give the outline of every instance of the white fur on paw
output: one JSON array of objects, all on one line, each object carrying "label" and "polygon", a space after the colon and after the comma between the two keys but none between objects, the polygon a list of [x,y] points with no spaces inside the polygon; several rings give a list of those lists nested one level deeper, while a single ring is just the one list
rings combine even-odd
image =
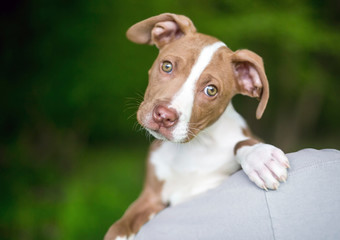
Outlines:
[{"label": "white fur on paw", "polygon": [[151,215],[150,213],[149,220],[149,221],[153,219],[156,215],[156,213],[152,213]]},{"label": "white fur on paw", "polygon": [[114,239],[116,240],[127,240],[127,237],[125,236],[119,236]]},{"label": "white fur on paw", "polygon": [[134,240],[135,236],[135,234],[133,234],[129,236],[128,239],[129,240]]},{"label": "white fur on paw", "polygon": [[129,237],[125,236],[120,236],[116,237],[116,239],[114,240],[133,240],[135,236],[135,234],[130,235]]},{"label": "white fur on paw", "polygon": [[245,146],[238,150],[237,154],[238,160],[242,167],[244,171],[253,182],[258,186],[266,190],[269,189],[277,189],[281,182],[285,182],[287,178],[287,168],[289,168],[289,162],[287,158],[283,152],[279,149],[274,146],[267,144],[259,143],[252,146]]},{"label": "white fur on paw", "polygon": [[116,240],[127,240],[127,237],[125,236],[119,236],[114,239]]}]

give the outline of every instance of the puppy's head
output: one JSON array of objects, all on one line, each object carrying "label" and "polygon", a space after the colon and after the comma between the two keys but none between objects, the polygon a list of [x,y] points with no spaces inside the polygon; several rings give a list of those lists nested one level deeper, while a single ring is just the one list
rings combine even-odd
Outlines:
[{"label": "puppy's head", "polygon": [[159,48],[159,54],[149,72],[149,83],[145,93],[144,99],[139,108],[137,115],[138,122],[158,139],[167,140],[174,142],[185,142],[189,141],[205,128],[215,122],[224,111],[233,96],[238,93],[261,99],[256,114],[257,119],[261,118],[266,106],[269,95],[268,83],[264,70],[262,59],[256,54],[248,50],[231,51],[226,45],[215,38],[197,32],[191,20],[184,16],[166,13],[147,19],[132,26],[127,32],[127,38],[136,43],[155,45]]}]

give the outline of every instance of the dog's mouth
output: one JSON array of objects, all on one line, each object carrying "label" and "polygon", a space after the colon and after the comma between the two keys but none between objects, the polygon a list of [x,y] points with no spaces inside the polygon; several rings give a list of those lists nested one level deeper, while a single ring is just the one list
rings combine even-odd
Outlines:
[{"label": "dog's mouth", "polygon": [[149,133],[157,139],[164,141],[167,141],[177,143],[183,143],[189,141],[189,140],[186,129],[181,129],[181,127],[176,125],[170,128],[165,127],[163,126],[159,126],[156,124],[149,123],[149,124],[143,126]]},{"label": "dog's mouth", "polygon": [[165,141],[169,141],[171,142],[173,141],[173,137],[171,132],[170,132],[166,129],[161,127],[157,130],[155,130],[147,129],[148,132],[157,139]]}]

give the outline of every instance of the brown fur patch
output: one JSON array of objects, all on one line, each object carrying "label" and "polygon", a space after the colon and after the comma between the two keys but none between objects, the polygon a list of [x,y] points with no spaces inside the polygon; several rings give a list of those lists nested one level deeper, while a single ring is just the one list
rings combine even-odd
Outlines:
[{"label": "brown fur patch", "polygon": [[155,174],[153,165],[150,162],[150,153],[156,149],[161,146],[161,141],[155,140],[150,148],[149,155],[147,163],[147,171],[145,183],[144,188],[141,194],[137,200],[127,209],[122,218],[112,225],[106,234],[104,239],[106,240],[113,239],[117,236],[124,236],[137,233],[141,227],[143,225],[148,221],[151,215],[157,213],[166,207],[161,198],[161,192],[163,184],[162,182],[158,180]]},{"label": "brown fur patch", "polygon": [[251,146],[256,144],[260,142],[259,141],[255,139],[246,139],[248,140],[241,141],[236,144],[234,148],[234,155],[236,155],[237,151],[241,148],[245,146]]},{"label": "brown fur patch", "polygon": [[261,140],[252,134],[251,130],[248,128],[244,128],[243,127],[242,132],[246,137],[249,137],[249,139],[244,140],[237,143],[234,148],[234,155],[236,155],[237,151],[241,148],[245,146],[251,146],[261,142],[263,141]]}]

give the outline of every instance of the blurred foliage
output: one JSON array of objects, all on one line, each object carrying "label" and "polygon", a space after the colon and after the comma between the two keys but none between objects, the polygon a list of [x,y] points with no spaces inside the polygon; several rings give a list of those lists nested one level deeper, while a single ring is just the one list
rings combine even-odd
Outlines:
[{"label": "blurred foliage", "polygon": [[232,49],[249,48],[263,57],[271,89],[271,97],[263,119],[255,120],[256,101],[238,95],[233,103],[247,120],[257,135],[287,151],[294,151],[304,147],[327,148],[339,148],[340,139],[339,84],[338,70],[340,61],[340,2],[333,0],[234,1],[230,0],[195,1],[183,0],[145,1],[125,0],[69,1],[16,0],[3,3],[0,12],[1,37],[0,42],[0,179],[1,184],[0,213],[0,239],[100,239],[113,221],[119,217],[141,189],[145,157],[149,140],[136,124],[135,113],[147,83],[147,71],[157,54],[156,47],[139,46],[127,41],[124,34],[127,28],[138,21],[163,12],[173,12],[189,16],[200,32],[217,36]]}]

